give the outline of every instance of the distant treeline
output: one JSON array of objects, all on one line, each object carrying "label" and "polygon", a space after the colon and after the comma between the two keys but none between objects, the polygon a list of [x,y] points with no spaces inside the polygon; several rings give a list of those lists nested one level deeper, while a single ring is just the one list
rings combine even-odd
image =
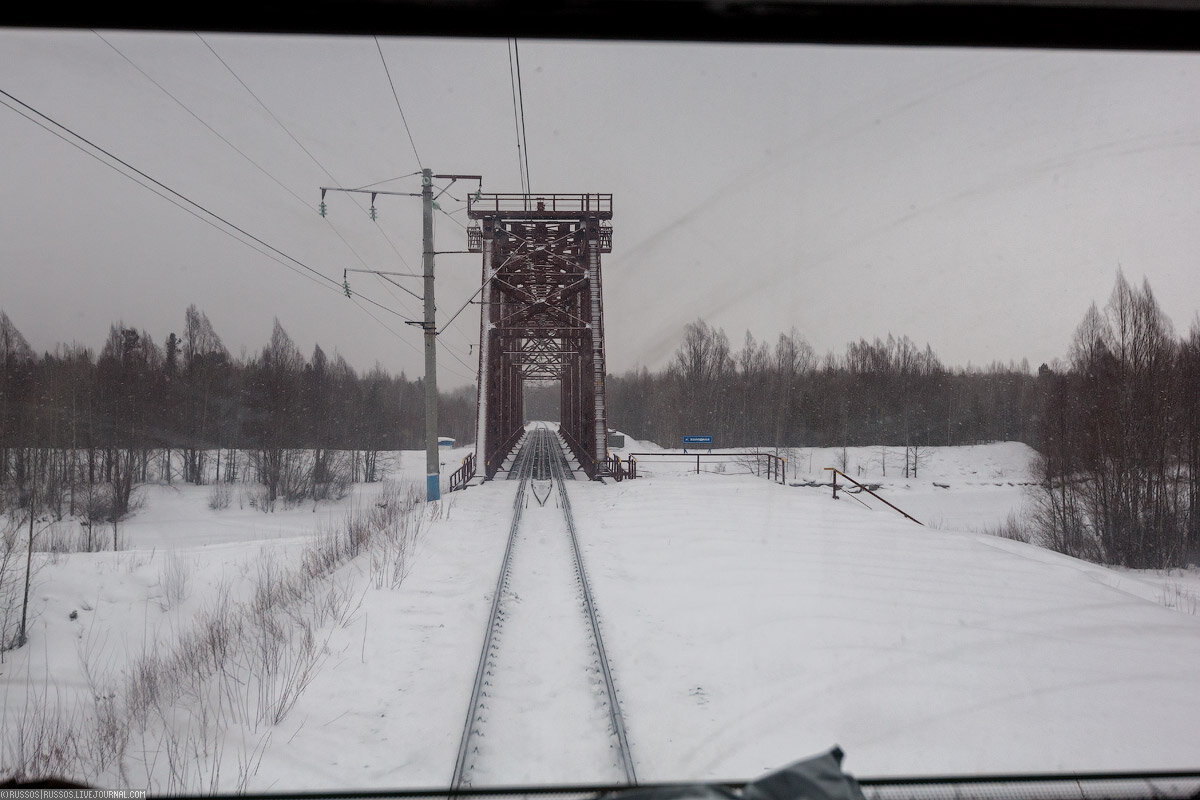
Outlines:
[{"label": "distant treeline", "polygon": [[928,345],[922,349],[906,336],[850,343],[842,354],[830,353],[821,358],[795,328],[772,342],[758,340],[748,331],[740,349],[733,350],[725,333],[701,320],[689,324],[671,363],[658,373],[643,369],[608,378],[609,424],[634,436],[666,446],[679,446],[682,435],[711,434],[717,446],[820,447],[876,445],[907,446],[953,445],[1000,440],[1036,442],[1041,408],[1037,378],[1026,365],[995,365],[982,369],[947,369]]},{"label": "distant treeline", "polygon": [[[169,333],[160,346],[148,332],[117,322],[97,355],[88,347],[60,345],[52,353],[36,354],[5,313],[0,310],[0,487],[27,484],[30,470],[47,471],[45,452],[34,465],[34,450],[54,449],[71,453],[71,481],[112,483],[128,471],[132,480],[163,479],[202,482],[206,454],[223,449],[253,452],[264,483],[270,487],[285,465],[284,450],[312,450],[316,473],[325,468],[321,453],[334,450],[374,452],[422,447],[424,440],[424,382],[391,375],[378,366],[361,376],[341,356],[328,357],[319,344],[307,360],[277,320],[268,344],[254,357],[232,357],[204,313],[193,306],[186,309],[181,334]],[[439,432],[467,442],[474,438],[474,391],[442,396],[439,403]],[[180,475],[145,475],[149,451],[176,451],[163,463],[176,465]]]},{"label": "distant treeline", "polygon": [[1091,306],[1078,328],[1066,363],[1042,364],[1034,374],[1026,364],[969,369],[947,369],[928,345],[921,349],[906,336],[850,343],[843,353],[819,356],[794,328],[771,343],[758,341],[747,331],[742,347],[734,351],[725,333],[701,320],[689,325],[670,365],[659,371],[640,370],[608,379],[609,425],[639,438],[678,448],[682,435],[711,434],[717,446],[781,447],[884,445],[904,446],[907,466],[921,447],[1012,440],[1028,443],[1042,454],[1037,467],[1043,481],[1034,518],[1028,522],[1025,536],[1067,553],[1097,561],[1134,567],[1186,566],[1200,558],[1200,316],[1186,337],[1177,337],[1147,283],[1138,291],[1121,274],[1104,310]]},{"label": "distant treeline", "polygon": [[[687,326],[671,364],[659,371],[643,369],[608,378],[609,424],[638,438],[677,447],[683,435],[710,434],[719,446],[779,447],[888,445],[905,448],[906,465],[916,466],[920,447],[1020,440],[1039,450],[1042,485],[1031,535],[1058,550],[1098,561],[1140,567],[1183,566],[1200,555],[1200,317],[1185,338],[1176,335],[1147,285],[1135,290],[1120,274],[1107,306],[1087,310],[1064,363],[948,369],[928,345],[921,347],[905,336],[850,343],[843,352],[818,356],[795,328],[769,343],[747,334],[736,351],[723,331],[699,320]],[[378,451],[419,448],[423,440],[423,384],[376,369],[360,376],[340,356],[330,359],[318,345],[306,360],[277,321],[269,343],[254,358],[232,358],[204,314],[192,306],[186,313],[181,336],[171,332],[160,347],[148,333],[117,323],[100,352],[61,344],[53,353],[35,354],[7,317],[0,311],[0,487],[25,505],[36,475],[60,474],[59,484],[110,485],[119,511],[133,481],[152,479],[204,481],[206,454],[223,449],[246,452],[271,501],[302,462],[308,492],[331,481],[330,451],[363,452],[363,477],[372,480]],[[440,432],[465,443],[474,440],[475,393],[468,391],[440,397]],[[556,418],[558,386],[530,386],[526,393],[528,418]],[[166,476],[148,476],[149,452],[166,450]],[[350,468],[358,479],[358,455]]]}]

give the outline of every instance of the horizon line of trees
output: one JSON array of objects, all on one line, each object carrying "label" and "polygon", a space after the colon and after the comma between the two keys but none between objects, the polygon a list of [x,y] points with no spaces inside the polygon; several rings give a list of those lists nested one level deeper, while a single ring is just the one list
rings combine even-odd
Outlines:
[{"label": "horizon line of trees", "polygon": [[683,339],[669,366],[654,372],[644,368],[608,378],[609,424],[636,437],[676,448],[684,434],[710,434],[719,446],[800,447],[903,446],[906,478],[918,466],[922,447],[1020,440],[1040,453],[1035,468],[1041,480],[1028,533],[1038,541],[1064,553],[1104,563],[1141,568],[1183,567],[1200,559],[1200,314],[1186,336],[1177,336],[1146,281],[1137,290],[1118,272],[1112,295],[1103,310],[1093,304],[1076,331],[1066,362],[1040,365],[1035,375],[1026,364],[995,364],[979,369],[947,368],[927,344],[923,349],[906,336],[851,342],[842,353],[817,354],[795,328],[779,335],[773,345],[746,332],[741,349],[734,351],[725,332],[700,319],[686,326]]},{"label": "horizon line of trees", "polygon": [[[268,488],[272,502],[290,465],[291,451],[310,450],[308,486],[327,485],[333,465],[331,451],[361,451],[364,479],[374,481],[378,452],[421,447],[424,440],[424,380],[391,375],[378,365],[361,375],[339,355],[329,357],[318,343],[307,360],[276,318],[269,342],[256,354],[239,358],[230,354],[204,313],[192,305],[185,312],[181,334],[170,332],[160,346],[148,332],[121,322],[113,324],[99,353],[81,345],[61,345],[38,356],[8,316],[0,309],[0,490],[15,494],[19,507],[27,506],[34,482],[56,474],[55,486],[109,484],[119,511],[126,510],[133,483],[156,479],[203,483],[212,472],[208,459],[228,452],[224,480],[236,479],[234,451],[250,452],[257,479]],[[439,397],[439,422],[442,433],[468,441],[474,434],[474,392],[463,390]],[[154,459],[164,474],[150,476],[151,453],[164,451],[167,457]]]},{"label": "horizon line of trees", "polygon": [[[1147,283],[1134,289],[1120,272],[1106,307],[1091,306],[1077,329],[1066,360],[1031,371],[1027,363],[947,368],[928,344],[922,348],[906,336],[858,340],[821,358],[795,327],[769,343],[746,332],[740,349],[733,349],[725,332],[700,319],[689,324],[669,366],[655,372],[645,368],[607,377],[609,425],[660,445],[676,446],[684,434],[712,434],[719,446],[798,447],[903,446],[907,476],[924,447],[1010,440],[1025,442],[1038,451],[1042,485],[1033,522],[1039,540],[1067,554],[1130,567],[1182,566],[1200,554],[1200,315],[1187,336],[1177,336]],[[306,360],[276,319],[269,343],[254,357],[232,358],[204,314],[192,305],[185,314],[182,336],[170,332],[160,347],[147,332],[117,322],[97,356],[88,348],[61,345],[39,357],[0,310],[0,489],[27,505],[34,475],[61,474],[60,486],[108,484],[120,508],[126,508],[133,483],[149,480],[150,452],[165,451],[163,480],[172,481],[174,463],[182,480],[200,484],[212,470],[205,460],[226,450],[226,481],[244,453],[272,502],[284,477],[296,471],[296,450],[306,450],[307,487],[325,485],[334,467],[331,451],[351,451],[364,453],[364,478],[373,481],[379,451],[420,448],[424,433],[423,383],[376,368],[361,376],[339,355],[330,359],[318,344]],[[474,439],[475,396],[467,389],[439,398],[440,431],[465,443]],[[557,386],[526,386],[527,411],[534,416],[555,412]]]},{"label": "horizon line of trees", "polygon": [[683,435],[708,434],[721,446],[753,446],[778,448],[882,445],[913,447],[966,444],[1002,440],[1036,442],[1040,414],[1038,378],[1026,364],[993,364],[983,368],[946,368],[928,344],[921,348],[906,335],[850,342],[843,352],[820,357],[795,327],[779,335],[773,344],[746,331],[741,348],[734,351],[725,332],[701,319],[686,325],[683,340],[669,365],[655,373],[645,368],[610,377],[607,387],[610,424],[640,438],[675,447]]}]

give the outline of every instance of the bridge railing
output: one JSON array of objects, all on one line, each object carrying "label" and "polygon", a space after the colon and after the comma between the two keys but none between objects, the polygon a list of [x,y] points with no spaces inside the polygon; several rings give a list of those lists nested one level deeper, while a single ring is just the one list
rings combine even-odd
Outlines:
[{"label": "bridge railing", "polygon": [[467,483],[474,477],[476,469],[476,458],[473,452],[463,458],[462,465],[450,477],[450,482],[449,491],[453,491],[466,488]]},{"label": "bridge railing", "polygon": [[688,462],[695,461],[695,473],[700,474],[702,459],[710,461],[716,460],[720,463],[732,463],[746,466],[750,472],[781,484],[786,483],[787,465],[786,458],[767,452],[721,453],[681,453],[661,452],[629,453],[630,459],[636,457],[643,460],[682,461]]},{"label": "bridge railing", "polygon": [[612,194],[587,193],[583,194],[556,194],[534,195],[515,193],[497,193],[495,194],[468,195],[468,215],[485,215],[489,213],[520,212],[555,214],[572,214],[576,215],[597,214],[604,216],[612,216]]},{"label": "bridge railing", "polygon": [[637,464],[636,459],[631,455],[624,463],[618,455],[612,453],[605,462],[608,474],[616,481],[619,482],[625,479],[633,479],[637,477]]}]

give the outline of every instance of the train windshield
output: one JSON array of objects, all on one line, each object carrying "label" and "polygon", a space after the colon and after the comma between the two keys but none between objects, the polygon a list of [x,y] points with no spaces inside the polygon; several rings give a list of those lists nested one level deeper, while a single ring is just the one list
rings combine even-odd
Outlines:
[{"label": "train windshield", "polygon": [[1200,617],[1200,55],[1187,53],[7,29],[0,36],[0,646],[0,780],[60,779],[92,787],[189,794],[748,781],[838,745],[864,787],[898,777],[1200,769]]}]

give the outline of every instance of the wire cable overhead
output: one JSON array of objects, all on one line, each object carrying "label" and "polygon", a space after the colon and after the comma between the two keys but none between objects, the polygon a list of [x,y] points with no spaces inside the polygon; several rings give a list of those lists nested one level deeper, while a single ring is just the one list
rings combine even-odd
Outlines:
[{"label": "wire cable overhead", "polygon": [[525,121],[523,101],[523,89],[521,80],[519,51],[516,38],[508,40],[508,55],[513,105],[514,123],[518,161],[518,175],[522,193],[527,194],[531,192],[529,177],[527,139],[525,133]]},{"label": "wire cable overhead", "polygon": [[[196,35],[211,53],[281,129],[329,179],[337,187],[344,188],[331,172],[292,132],[283,122],[250,87],[233,68],[213,47],[214,46],[198,32]],[[363,258],[327,217],[326,222],[338,238],[342,241],[364,268],[368,266]],[[376,227],[397,257],[407,266],[408,262],[386,231],[376,221]],[[359,200],[351,196],[352,201],[361,209],[363,208]],[[372,186],[398,179],[394,178],[368,185]],[[406,175],[399,178],[412,176]]]},{"label": "wire cable overhead", "polygon": [[401,104],[389,69],[380,44],[378,36],[373,36],[386,75],[406,132],[419,167],[424,168],[418,152],[405,115]]},{"label": "wire cable overhead", "polygon": [[529,193],[526,186],[523,156],[521,130],[518,109],[516,78],[512,47],[514,41],[510,39],[507,44],[507,49],[510,73],[510,82],[512,94],[513,106],[514,132],[515,130],[519,182],[522,193]]},{"label": "wire cable overhead", "polygon": [[[102,163],[131,179],[137,184],[207,222],[218,230],[259,253],[266,255],[292,271],[335,291],[342,292],[344,287],[334,279],[271,244],[138,168],[106,149],[1,88],[0,94],[19,107],[7,103],[3,104],[56,136],[67,141]],[[386,312],[408,321],[402,314],[358,292],[353,292],[354,295]],[[87,150],[60,134],[60,130],[92,149]],[[265,253],[251,242],[270,252]],[[48,128],[43,121],[58,129]],[[99,157],[97,153],[104,155],[109,161]],[[139,176],[145,183],[132,176]]]},{"label": "wire cable overhead", "polygon": [[527,131],[523,98],[523,92],[518,41],[514,37],[512,41],[516,67],[516,83],[520,109],[521,129],[521,137],[524,148],[524,180],[526,193],[531,193],[531,184],[529,170],[529,150],[527,140]]}]

